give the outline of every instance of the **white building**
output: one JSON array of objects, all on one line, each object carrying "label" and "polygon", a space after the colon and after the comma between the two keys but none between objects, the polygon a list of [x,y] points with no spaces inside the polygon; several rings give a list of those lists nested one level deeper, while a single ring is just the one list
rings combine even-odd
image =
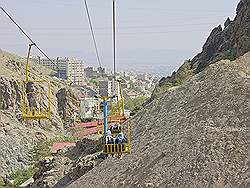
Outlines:
[{"label": "white building", "polygon": [[84,77],[85,79],[84,72],[84,63],[81,61],[77,59],[73,58],[69,58],[68,60],[67,67],[67,80],[75,85],[82,85],[84,82]]},{"label": "white building", "polygon": [[32,58],[32,60],[33,60],[39,64],[47,67],[55,71],[56,71],[56,76],[59,78],[65,79],[75,85],[82,85],[84,82],[85,75],[84,74],[84,63],[80,60],[73,58],[65,58],[57,57],[56,59],[52,59],[50,60],[46,58],[40,58],[39,56],[36,58]]}]

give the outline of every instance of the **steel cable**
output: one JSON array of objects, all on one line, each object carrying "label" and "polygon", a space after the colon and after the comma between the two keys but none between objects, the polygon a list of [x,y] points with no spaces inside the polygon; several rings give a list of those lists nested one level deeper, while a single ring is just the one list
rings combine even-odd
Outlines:
[{"label": "steel cable", "polygon": [[90,14],[87,2],[87,0],[84,0],[84,2],[86,10],[87,15],[90,28],[93,41],[94,45],[97,58],[99,66],[102,67],[101,64],[99,53],[96,40],[94,32],[93,24],[92,23]]}]

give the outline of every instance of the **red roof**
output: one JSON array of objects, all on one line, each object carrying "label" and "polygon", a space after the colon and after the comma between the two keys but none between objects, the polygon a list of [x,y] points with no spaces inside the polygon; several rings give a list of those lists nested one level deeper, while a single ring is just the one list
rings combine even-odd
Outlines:
[{"label": "red roof", "polygon": [[51,148],[51,153],[54,154],[58,152],[58,150],[60,150],[64,148],[69,147],[76,146],[76,143],[74,142],[56,142],[58,143],[53,143],[52,147]]},{"label": "red roof", "polygon": [[92,122],[84,123],[76,124],[75,126],[71,127],[68,128],[68,130],[76,129],[82,127],[88,128],[92,127],[96,127],[98,122],[96,121],[97,122]]},{"label": "red roof", "polygon": [[98,122],[97,121],[95,122],[81,123],[78,125],[81,127],[95,127],[96,126]]},{"label": "red roof", "polygon": [[94,127],[93,128],[89,128],[83,129],[85,130],[81,132],[81,131],[76,132],[78,133],[73,133],[73,136],[79,138],[81,138],[88,135],[96,134],[98,131],[99,130],[101,130],[101,128],[97,129],[99,128]]}]

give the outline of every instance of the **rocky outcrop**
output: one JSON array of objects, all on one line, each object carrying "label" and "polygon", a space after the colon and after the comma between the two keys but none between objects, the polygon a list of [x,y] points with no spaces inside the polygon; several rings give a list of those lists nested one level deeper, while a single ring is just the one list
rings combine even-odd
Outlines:
[{"label": "rocky outcrop", "polygon": [[78,179],[85,174],[91,170],[103,161],[106,158],[101,154],[93,154],[85,157],[81,157],[72,167],[66,175],[61,179],[52,187],[57,188],[65,187]]},{"label": "rocky outcrop", "polygon": [[72,89],[62,88],[56,93],[57,101],[58,112],[61,118],[64,122],[64,128],[67,128],[69,125],[69,119],[71,115],[75,112],[78,114],[80,114],[80,101],[77,96],[77,93],[79,93],[79,90],[75,89]]},{"label": "rocky outcrop", "polygon": [[233,60],[238,57],[244,54],[250,50],[250,4],[249,0],[241,0],[237,8],[237,14],[234,20],[232,21],[228,18],[224,25],[224,29],[220,26],[216,27],[211,33],[204,45],[201,53],[196,56],[192,59],[191,68],[197,73],[205,69],[208,65],[216,62],[222,59],[228,59]]},{"label": "rocky outcrop", "polygon": [[[152,95],[151,101],[155,98],[168,90],[171,86],[177,86],[190,79],[194,75],[202,71],[210,65],[223,59],[235,60],[238,57],[244,54],[250,50],[250,4],[249,0],[241,0],[237,7],[237,14],[234,20],[232,22],[228,17],[224,24],[224,28],[220,25],[213,29],[204,45],[203,44],[202,52],[197,55],[191,60],[187,61],[175,72],[170,76],[162,79],[160,84],[156,87]],[[185,67],[185,69],[182,68]]]},{"label": "rocky outcrop", "polygon": [[101,141],[99,141],[93,140],[85,138],[80,141],[76,143],[76,147],[75,147],[70,150],[70,154],[71,152],[73,156],[74,155],[77,158],[81,156],[87,156],[87,155],[96,153],[97,151],[101,151],[102,149]]},{"label": "rocky outcrop", "polygon": [[228,17],[224,24],[224,28],[228,27],[232,22],[229,17]]},{"label": "rocky outcrop", "polygon": [[249,165],[248,150],[249,139],[248,132],[248,128],[250,120],[248,102],[250,90],[249,80],[250,76],[250,52],[235,61],[223,60],[212,65],[207,68],[182,85],[166,93],[146,106],[132,121],[131,135],[132,145],[132,151],[130,155],[124,156],[122,160],[112,159],[107,159],[84,175],[78,180],[70,185],[69,187],[111,187],[231,187],[235,188],[240,187],[248,187],[249,183],[248,163]]},{"label": "rocky outcrop", "polygon": [[[2,175],[10,173],[15,170],[19,168],[23,168],[29,165],[32,161],[32,149],[34,145],[37,140],[36,133],[28,128],[24,127],[23,127],[21,123],[17,121],[17,119],[10,114],[1,114],[0,125],[0,152],[1,150],[0,160],[1,164],[0,165],[0,175]],[[0,113],[2,112],[1,110]]]},{"label": "rocky outcrop", "polygon": [[9,110],[13,112],[20,113],[21,107],[21,88],[17,81],[18,80],[12,80],[14,79],[9,80],[3,77],[0,77],[0,109],[3,110]]},{"label": "rocky outcrop", "polygon": [[34,182],[31,187],[64,187],[69,184],[76,180],[102,162],[105,158],[105,156],[99,153],[102,149],[102,145],[97,141],[91,140],[86,138],[82,140],[77,142],[75,147],[67,148],[69,149],[64,149],[56,154],[54,157],[47,158],[41,161],[36,165],[39,169],[37,173],[34,176]]},{"label": "rocky outcrop", "polygon": [[60,89],[56,95],[57,99],[58,113],[59,111],[60,117],[64,120],[66,120],[69,115],[66,111],[67,107],[68,107],[67,102],[67,92],[66,88],[61,88],[63,89]]}]

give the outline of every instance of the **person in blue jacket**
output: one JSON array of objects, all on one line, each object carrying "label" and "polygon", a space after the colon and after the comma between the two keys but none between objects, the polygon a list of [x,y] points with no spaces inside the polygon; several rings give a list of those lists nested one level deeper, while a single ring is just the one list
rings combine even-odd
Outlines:
[{"label": "person in blue jacket", "polygon": [[107,131],[106,142],[108,144],[114,144],[114,139],[112,135],[110,130]]},{"label": "person in blue jacket", "polygon": [[124,134],[121,132],[119,132],[116,138],[115,143],[118,144],[122,144],[124,139]]}]

